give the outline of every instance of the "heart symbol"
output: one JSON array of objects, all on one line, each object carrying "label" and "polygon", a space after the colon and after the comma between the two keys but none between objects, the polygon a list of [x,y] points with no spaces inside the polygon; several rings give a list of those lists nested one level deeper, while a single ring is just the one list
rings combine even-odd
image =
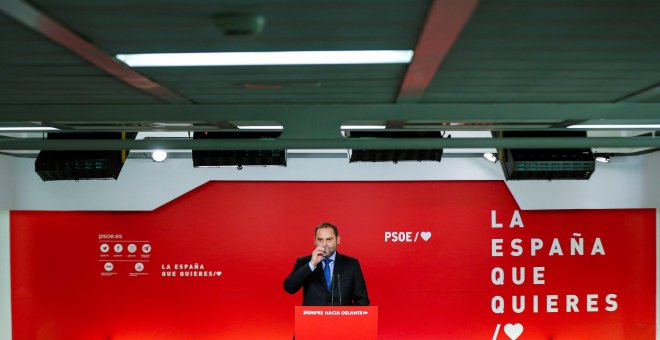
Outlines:
[{"label": "heart symbol", "polygon": [[512,340],[515,340],[522,334],[523,330],[523,326],[519,323],[515,324],[506,324],[504,327],[504,331],[507,336]]},{"label": "heart symbol", "polygon": [[421,232],[421,236],[424,241],[428,241],[431,238],[432,234],[431,232]]}]

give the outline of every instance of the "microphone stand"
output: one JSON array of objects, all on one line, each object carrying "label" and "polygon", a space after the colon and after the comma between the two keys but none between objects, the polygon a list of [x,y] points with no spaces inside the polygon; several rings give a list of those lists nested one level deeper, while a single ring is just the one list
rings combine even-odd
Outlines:
[{"label": "microphone stand", "polygon": [[[331,292],[331,305],[334,306],[334,291],[333,287],[334,279],[335,278],[331,277],[331,284],[330,288]],[[329,265],[328,263],[327,265]]]},{"label": "microphone stand", "polygon": [[337,273],[337,282],[339,293],[339,304],[341,307],[342,303],[341,284],[340,281],[340,275],[341,274]]}]

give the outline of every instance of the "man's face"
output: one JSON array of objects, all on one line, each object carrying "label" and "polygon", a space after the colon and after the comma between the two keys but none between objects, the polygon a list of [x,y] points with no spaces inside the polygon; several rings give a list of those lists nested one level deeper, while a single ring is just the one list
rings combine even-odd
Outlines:
[{"label": "man's face", "polygon": [[326,250],[323,255],[327,257],[333,254],[336,250],[337,246],[339,243],[339,238],[335,236],[333,228],[321,228],[316,231],[315,242],[316,247],[324,247]]}]

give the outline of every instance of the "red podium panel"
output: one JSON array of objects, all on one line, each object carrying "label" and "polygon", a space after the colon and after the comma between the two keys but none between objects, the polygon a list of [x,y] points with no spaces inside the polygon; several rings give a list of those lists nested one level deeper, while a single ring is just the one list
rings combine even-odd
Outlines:
[{"label": "red podium panel", "polygon": [[333,339],[358,339],[362,340],[373,339],[377,339],[378,335],[378,306],[372,306],[362,307],[352,306],[295,306],[295,336],[296,340],[303,340],[312,339],[316,340]]}]

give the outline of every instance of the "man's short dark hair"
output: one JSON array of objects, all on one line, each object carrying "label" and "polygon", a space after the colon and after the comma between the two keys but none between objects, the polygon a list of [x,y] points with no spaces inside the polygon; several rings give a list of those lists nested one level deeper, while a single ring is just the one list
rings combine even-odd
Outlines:
[{"label": "man's short dark hair", "polygon": [[317,231],[322,228],[332,228],[336,237],[338,237],[339,236],[337,227],[336,226],[332,224],[327,222],[322,222],[324,223],[320,223],[315,229],[315,236],[316,238]]}]

